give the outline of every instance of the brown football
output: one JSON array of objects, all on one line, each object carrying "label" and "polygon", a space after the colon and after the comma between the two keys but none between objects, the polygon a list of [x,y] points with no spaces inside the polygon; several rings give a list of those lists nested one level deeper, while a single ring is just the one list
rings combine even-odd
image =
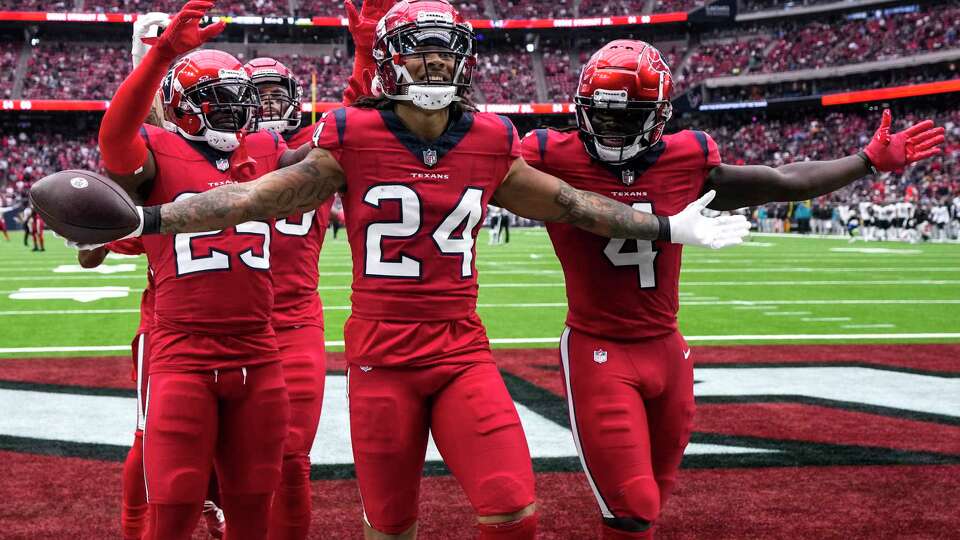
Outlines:
[{"label": "brown football", "polygon": [[49,227],[65,238],[81,244],[101,244],[124,237],[139,226],[140,220],[135,204],[123,189],[111,180],[99,174],[83,170],[65,170],[44,177],[31,187],[30,196],[33,206]]}]

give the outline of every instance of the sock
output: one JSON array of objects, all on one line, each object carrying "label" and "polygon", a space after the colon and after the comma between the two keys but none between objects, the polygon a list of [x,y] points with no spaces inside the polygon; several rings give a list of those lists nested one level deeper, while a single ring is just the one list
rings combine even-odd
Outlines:
[{"label": "sock", "polygon": [[518,520],[503,523],[477,524],[480,532],[478,540],[531,540],[535,538],[537,526],[538,517],[535,513]]},{"label": "sock", "polygon": [[122,473],[122,502],[121,525],[124,540],[140,540],[145,531],[148,510],[145,487],[142,449],[143,443],[143,431],[137,429],[133,445],[126,458]]}]

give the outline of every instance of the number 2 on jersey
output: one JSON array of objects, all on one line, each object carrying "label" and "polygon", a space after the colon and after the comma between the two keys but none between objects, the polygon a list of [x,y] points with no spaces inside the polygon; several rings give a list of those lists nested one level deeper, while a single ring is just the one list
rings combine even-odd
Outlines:
[{"label": "number 2 on jersey", "polygon": [[[639,277],[640,289],[656,288],[655,262],[658,252],[654,247],[652,241],[636,240],[637,251],[623,251],[628,240],[615,238],[609,241],[604,250],[604,254],[615,267],[630,266],[637,266]],[[632,205],[635,210],[652,213],[652,205],[648,202],[639,202]]]},{"label": "number 2 on jersey", "polygon": [[[364,202],[379,209],[383,200],[396,200],[400,202],[401,212],[399,222],[374,222],[367,226],[365,248],[365,274],[370,276],[412,278],[420,278],[422,261],[401,253],[399,260],[388,261],[383,259],[382,244],[383,239],[409,238],[417,234],[422,226],[421,202],[416,192],[403,184],[382,184],[370,188],[364,196]],[[467,188],[454,208],[433,232],[431,236],[442,255],[461,256],[461,278],[472,277],[473,250],[474,244],[473,230],[482,218],[483,205],[482,200],[483,190],[478,188]],[[455,234],[458,230],[462,231],[458,238]]]},{"label": "number 2 on jersey", "polygon": [[[215,236],[223,231],[214,231],[198,233],[179,233],[174,236],[174,244],[176,255],[177,277],[199,272],[230,270],[230,254],[220,250],[210,248],[206,256],[195,257],[193,251],[192,240],[196,238]],[[247,266],[256,270],[270,270],[270,251],[271,227],[267,222],[251,221],[235,226],[236,234],[241,235],[254,235],[263,237],[262,255],[257,255],[253,249],[247,249],[239,254],[239,259]],[[182,200],[194,195],[196,193],[185,193],[178,196],[175,200]]]}]

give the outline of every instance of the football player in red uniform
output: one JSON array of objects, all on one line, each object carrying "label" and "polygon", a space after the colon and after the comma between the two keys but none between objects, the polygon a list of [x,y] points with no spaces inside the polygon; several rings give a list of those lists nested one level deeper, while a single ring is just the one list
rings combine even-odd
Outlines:
[{"label": "football player in red uniform", "polygon": [[[266,538],[271,495],[280,481],[282,450],[287,429],[288,401],[272,324],[273,291],[269,262],[273,220],[247,222],[219,231],[207,228],[203,233],[144,238],[144,245],[156,282],[155,320],[151,335],[143,459],[150,512],[147,538],[188,538],[201,511],[212,464],[216,463],[229,538]],[[208,50],[187,54],[170,68],[172,61],[223,30],[223,22],[201,29],[198,21],[212,5],[209,1],[189,1],[119,89],[101,126],[100,146],[109,175],[140,200],[161,203],[189,197],[220,185],[247,181],[299,159],[275,133],[253,133],[259,101],[256,90],[239,61],[224,52]],[[175,133],[143,124],[158,88],[162,91],[166,120],[176,127]]]},{"label": "football player in red uniform", "polygon": [[477,61],[473,30],[449,4],[440,0],[409,0],[396,4],[377,27],[377,86],[384,95],[327,114],[314,131],[312,151],[301,162],[252,182],[224,186],[175,203],[142,207],[143,223],[133,234],[186,233],[221,228],[258,217],[279,217],[314,208],[338,190],[342,191],[354,264],[353,313],[345,328],[353,451],[364,507],[366,535],[370,538],[415,537],[419,483],[428,437],[431,432],[449,468],[461,483],[477,513],[481,538],[532,538],[536,528],[532,467],[527,446],[515,407],[494,364],[485,331],[475,311],[477,293],[475,241],[488,202],[492,200],[524,217],[575,224],[602,235],[723,247],[741,242],[749,227],[743,217],[706,218],[701,214],[709,195],[669,218],[640,212],[608,198],[580,190],[528,166],[521,157],[517,132],[507,118],[474,112],[463,99]]},{"label": "football player in red uniform", "polygon": [[[682,246],[669,243],[606,238],[559,222],[546,225],[564,271],[569,310],[560,352],[572,430],[582,464],[601,511],[604,538],[651,538],[652,525],[671,492],[691,430],[694,406],[691,350],[677,330],[678,290]],[[671,114],[672,75],[657,50],[645,42],[617,39],[599,50],[583,68],[576,98],[578,129],[574,131],[536,130],[523,139],[523,156],[530,165],[561,177],[574,187],[609,196],[639,209],[669,214],[678,211],[710,189],[717,192],[710,208],[728,210],[771,202],[809,199],[837,189],[867,174],[874,166],[887,172],[938,153],[943,131],[926,120],[897,135],[889,134],[890,114],[885,111],[880,129],[864,152],[832,161],[802,162],[776,167],[723,165],[716,143],[704,132],[687,130],[663,136],[664,127]]]},{"label": "football player in red uniform", "polygon": [[[310,454],[320,419],[326,368],[322,304],[317,292],[319,276],[318,261],[326,231],[333,198],[317,207],[276,221],[271,254],[275,293],[272,324],[277,336],[290,405],[291,416],[284,452],[282,478],[273,500],[269,536],[271,540],[307,538],[311,519]],[[302,124],[302,87],[286,66],[273,58],[256,58],[243,66],[258,89],[260,100],[259,129],[277,132],[292,149],[311,142],[313,130]],[[370,48],[369,41],[377,22],[394,1],[390,0],[367,0],[358,13],[352,2],[347,1],[350,29],[358,49]],[[373,70],[372,55],[357,54],[352,81],[363,80],[362,72]],[[360,88],[352,84],[344,92],[344,104],[349,105]]]}]

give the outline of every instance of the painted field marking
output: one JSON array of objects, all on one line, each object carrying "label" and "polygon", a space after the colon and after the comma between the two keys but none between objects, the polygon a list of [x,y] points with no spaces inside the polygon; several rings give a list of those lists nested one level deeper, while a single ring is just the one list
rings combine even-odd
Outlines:
[{"label": "painted field marking", "polygon": [[765,312],[764,315],[771,316],[794,316],[809,315],[812,313],[808,311],[785,311],[781,312]]},{"label": "painted field marking", "polygon": [[800,320],[806,322],[844,322],[849,321],[852,319],[849,317],[804,317]]},{"label": "painted field marking", "polygon": [[869,254],[886,254],[907,255],[911,255],[923,253],[923,250],[913,249],[902,249],[880,248],[844,248],[830,248],[830,252]]},{"label": "painted field marking", "polygon": [[123,298],[129,296],[130,291],[129,287],[84,287],[50,288],[21,288],[17,291],[10,294],[9,298],[15,300],[72,300],[85,303],[108,298]]},{"label": "painted field marking", "polygon": [[877,324],[853,324],[841,325],[841,328],[850,329],[868,329],[889,328],[893,328],[897,326],[895,324],[885,323],[879,323]]}]

